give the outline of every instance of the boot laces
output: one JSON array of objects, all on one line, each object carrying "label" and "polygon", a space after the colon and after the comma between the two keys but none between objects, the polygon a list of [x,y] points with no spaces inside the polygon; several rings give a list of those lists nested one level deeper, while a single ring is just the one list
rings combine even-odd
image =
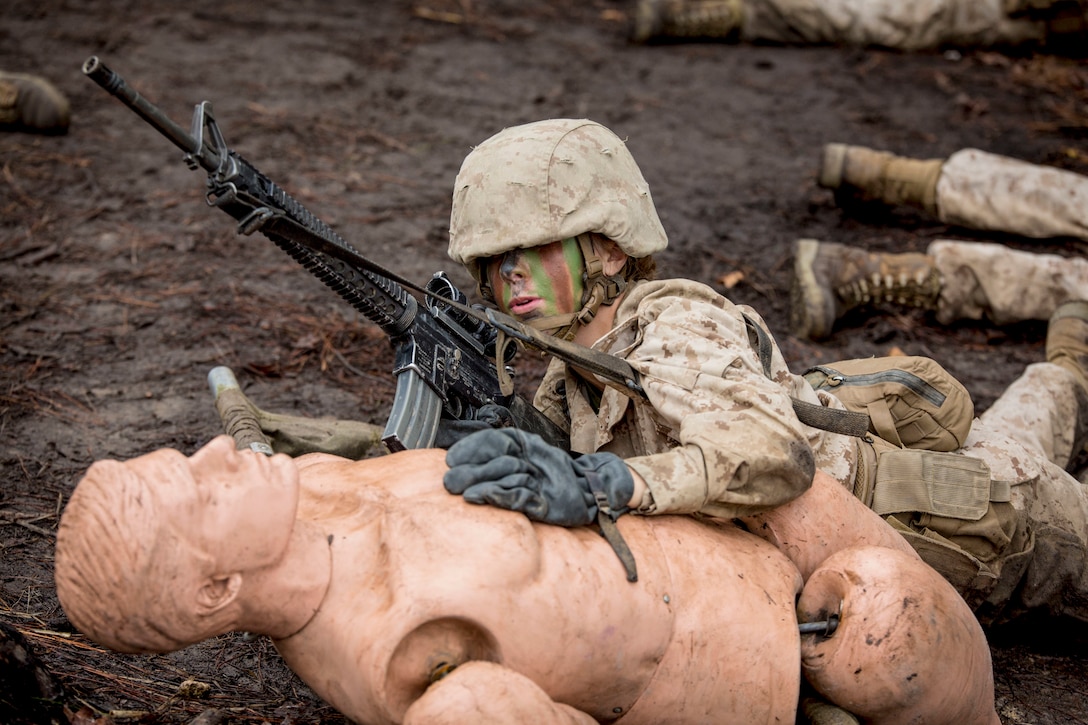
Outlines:
[{"label": "boot laces", "polygon": [[874,272],[867,276],[859,276],[836,288],[837,296],[851,307],[867,304],[890,303],[927,309],[933,308],[939,288],[939,277],[935,269],[920,269],[913,275],[904,270],[897,274]]}]

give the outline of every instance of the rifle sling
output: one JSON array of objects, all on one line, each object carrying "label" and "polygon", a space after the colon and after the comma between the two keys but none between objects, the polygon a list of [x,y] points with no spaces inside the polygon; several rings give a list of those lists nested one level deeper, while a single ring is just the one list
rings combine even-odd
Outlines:
[{"label": "rifle sling", "polygon": [[[638,381],[638,374],[627,362],[615,356],[545,334],[505,314],[489,309],[484,312],[420,287],[358,253],[334,243],[295,221],[272,210],[272,214],[257,225],[249,224],[244,231],[248,234],[274,219],[277,226],[290,226],[299,233],[291,235],[294,241],[303,245],[311,251],[320,253],[352,266],[363,269],[396,282],[406,289],[433,299],[486,324],[525,344],[548,353],[580,368],[599,376],[629,396],[645,398],[645,394]],[[305,237],[305,241],[299,240],[299,236]]]},{"label": "rifle sling", "polygon": [[[871,421],[867,414],[845,410],[830,408],[791,397],[792,406],[799,420],[808,426],[834,433],[855,437],[865,437],[868,433]],[[743,314],[750,343],[757,352],[765,376],[771,378],[771,362],[772,348],[768,333],[748,316]]]},{"label": "rifle sling", "polygon": [[[544,351],[603,379],[631,397],[646,398],[637,373],[627,362],[615,356],[545,334],[507,315],[491,309],[484,312],[420,287],[356,252],[327,239],[274,209],[263,215],[259,209],[254,216],[263,217],[262,222],[247,225],[243,232],[250,233],[267,221],[275,220],[276,225],[289,225],[306,238],[305,246],[312,250],[389,279],[414,292],[437,300],[441,303],[484,323],[528,346]],[[870,420],[867,414],[835,409],[792,398],[793,408],[800,422],[815,428],[854,437],[864,437],[869,430]],[[765,376],[771,377],[771,343],[768,333],[747,315],[743,315],[752,347],[756,350]],[[503,387],[509,387],[512,383],[507,379]]]}]

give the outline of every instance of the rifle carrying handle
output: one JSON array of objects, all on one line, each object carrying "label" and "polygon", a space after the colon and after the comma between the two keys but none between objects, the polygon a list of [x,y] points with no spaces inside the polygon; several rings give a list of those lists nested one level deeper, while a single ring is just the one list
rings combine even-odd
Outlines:
[{"label": "rifle carrying handle", "polygon": [[215,405],[223,424],[224,431],[235,439],[237,446],[241,451],[247,449],[272,456],[273,450],[268,439],[264,434],[252,406],[242,392],[233,372],[229,367],[218,366],[209,371],[208,382],[215,400]]}]

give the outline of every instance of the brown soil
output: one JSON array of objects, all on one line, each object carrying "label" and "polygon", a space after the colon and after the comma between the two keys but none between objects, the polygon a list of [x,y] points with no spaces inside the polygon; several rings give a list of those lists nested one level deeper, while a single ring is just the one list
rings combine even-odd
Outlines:
[{"label": "brown soil", "polygon": [[[935,357],[966,383],[982,411],[1027,364],[1043,358],[1044,322],[997,330],[981,323],[942,329],[921,313],[859,314],[823,345],[790,337],[786,329],[790,242],[803,235],[892,250],[922,250],[935,236],[979,237],[908,212],[847,214],[814,182],[820,146],[834,140],[936,158],[970,146],[1088,173],[1088,68],[1057,57],[982,52],[902,54],[875,50],[689,44],[631,47],[623,39],[630,3],[617,0],[399,0],[390,2],[205,0],[166,4],[125,1],[8,0],[0,12],[0,69],[46,74],[72,99],[73,122],[65,137],[0,134],[0,621],[17,628],[63,688],[69,710],[126,721],[187,723],[209,708],[243,723],[344,722],[283,667],[267,640],[232,634],[166,657],[121,657],[73,635],[53,592],[50,557],[58,515],[81,472],[96,458],[134,456],[166,445],[190,453],[220,431],[204,377],[215,364],[231,365],[251,397],[267,410],[383,423],[391,402],[390,351],[380,335],[263,238],[236,236],[230,218],[203,204],[203,175],[188,171],[176,148],[80,74],[83,59],[94,53],[186,129],[194,103],[210,100],[228,143],[372,258],[417,281],[445,268],[467,289],[467,277],[443,257],[452,181],[468,149],[503,127],[546,117],[592,117],[625,136],[651,185],[672,245],[659,259],[664,275],[702,279],[767,317],[795,371],[822,361],[902,350]],[[1006,723],[1088,723],[1086,627],[1057,619],[1015,623],[991,632],[999,709]],[[1084,254],[1076,245],[999,240],[1027,249]],[[527,389],[541,363],[528,358],[520,363]],[[206,693],[178,686],[189,679],[210,685]]]}]

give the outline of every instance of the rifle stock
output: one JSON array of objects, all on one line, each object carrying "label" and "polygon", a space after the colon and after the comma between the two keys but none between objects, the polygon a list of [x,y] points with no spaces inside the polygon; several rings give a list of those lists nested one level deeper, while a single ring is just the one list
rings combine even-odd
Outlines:
[{"label": "rifle stock", "polygon": [[[494,403],[509,408],[517,425],[540,434],[555,445],[568,449],[570,440],[561,430],[517,394],[503,391],[496,366],[508,362],[491,356],[494,330],[466,326],[466,320],[453,315],[451,307],[427,300],[423,306],[396,281],[373,271],[361,254],[312,213],[226,145],[208,102],[198,103],[188,132],[139,94],[93,55],[83,64],[83,72],[185,152],[185,161],[192,169],[203,168],[207,173],[207,201],[237,220],[240,235],[260,232],[387,334],[395,348],[396,395],[382,440],[390,451],[432,446],[442,417],[467,420],[481,406]],[[441,272],[428,284],[428,292],[459,302],[465,298]]]}]

